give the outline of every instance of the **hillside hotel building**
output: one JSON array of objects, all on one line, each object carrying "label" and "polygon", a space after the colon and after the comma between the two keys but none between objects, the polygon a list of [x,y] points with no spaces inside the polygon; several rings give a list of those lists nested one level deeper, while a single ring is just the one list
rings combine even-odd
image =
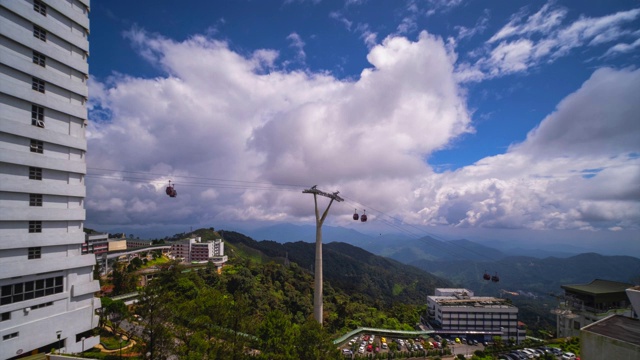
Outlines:
[{"label": "hillside hotel building", "polygon": [[101,301],[93,296],[99,289],[99,281],[93,280],[92,269],[96,262],[94,254],[83,255],[81,249],[86,237],[83,232],[87,141],[85,135],[87,122],[88,68],[89,0],[0,0],[0,359],[7,359],[59,349],[64,353],[78,353],[99,344],[99,338],[91,332],[98,324],[97,310]]},{"label": "hillside hotel building", "polygon": [[427,313],[428,325],[440,334],[465,336],[490,341],[493,336],[501,336],[505,341],[511,339],[518,343],[525,339],[525,329],[518,325],[518,308],[503,299],[491,297],[476,297],[472,291],[465,289],[453,289],[437,288],[434,296],[429,296],[427,300],[428,308]]}]

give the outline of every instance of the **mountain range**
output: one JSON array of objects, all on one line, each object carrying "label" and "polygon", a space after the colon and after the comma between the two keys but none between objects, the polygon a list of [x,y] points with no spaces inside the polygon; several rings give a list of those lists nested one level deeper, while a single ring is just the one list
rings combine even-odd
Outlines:
[{"label": "mountain range", "polygon": [[[560,285],[587,283],[597,278],[630,283],[640,283],[640,259],[629,256],[607,256],[594,253],[570,253],[548,249],[498,249],[465,239],[443,241],[430,236],[417,238],[404,235],[389,235],[371,236],[349,229],[337,227],[323,227],[323,243],[343,242],[365,250],[371,253],[413,266],[439,276],[456,284],[487,295],[499,295],[501,290],[512,292],[522,291],[539,294],[561,293]],[[294,241],[315,242],[315,227],[281,224],[251,231],[251,236],[257,239],[268,239],[276,242],[285,243]],[[499,284],[487,284],[481,277],[486,272],[499,276],[501,280]]]},{"label": "mountain range", "polygon": [[[338,242],[345,242],[365,249],[379,255],[393,258],[402,262],[408,262],[421,258],[429,260],[463,259],[476,260],[498,260],[506,256],[520,255],[540,258],[544,258],[552,256],[562,258],[572,256],[589,251],[568,245],[556,246],[552,249],[546,248],[528,248],[509,245],[503,242],[493,241],[499,248],[464,239],[456,240],[439,240],[432,236],[417,237],[404,234],[392,234],[368,235],[355,230],[342,227],[323,226],[323,243]],[[271,240],[282,243],[299,241],[310,242],[315,242],[315,227],[308,225],[279,224],[243,231],[241,232],[257,240]],[[424,250],[425,246],[431,249],[427,251]]]}]

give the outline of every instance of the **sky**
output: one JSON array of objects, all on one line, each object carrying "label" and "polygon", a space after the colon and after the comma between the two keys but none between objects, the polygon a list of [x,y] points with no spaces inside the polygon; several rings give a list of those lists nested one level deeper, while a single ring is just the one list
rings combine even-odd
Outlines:
[{"label": "sky", "polygon": [[[538,244],[563,243],[640,254],[640,2],[630,1],[295,0],[147,1],[93,1],[91,11],[87,198],[87,227],[102,231],[165,235],[202,227],[239,228],[280,223],[315,224],[313,196],[301,192],[313,186],[328,193],[338,192],[345,201],[332,203],[325,225],[349,227],[362,232],[397,232],[409,228],[450,238],[514,240]],[[352,213],[365,211],[370,220],[365,224],[351,220]],[[170,179],[175,185],[177,198],[164,195]],[[329,202],[321,196],[317,202],[322,213]]]}]

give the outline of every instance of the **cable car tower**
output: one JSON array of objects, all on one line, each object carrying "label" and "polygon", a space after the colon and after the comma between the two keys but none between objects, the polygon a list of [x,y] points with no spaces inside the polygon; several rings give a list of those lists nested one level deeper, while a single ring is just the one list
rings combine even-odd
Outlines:
[{"label": "cable car tower", "polygon": [[[322,225],[334,200],[338,202],[345,201],[339,195],[338,197],[339,191],[332,193],[328,193],[318,190],[315,185],[309,189],[303,190],[302,193],[310,193],[314,195],[315,212],[316,220],[316,246],[315,257],[314,280],[314,317],[322,327],[323,321],[323,278],[322,255]],[[321,217],[320,217],[318,209],[317,198],[318,195],[331,199],[329,204]]]}]

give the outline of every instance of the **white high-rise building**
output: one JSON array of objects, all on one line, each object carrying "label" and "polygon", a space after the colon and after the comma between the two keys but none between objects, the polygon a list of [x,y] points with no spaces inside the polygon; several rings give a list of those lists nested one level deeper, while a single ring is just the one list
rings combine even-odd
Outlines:
[{"label": "white high-rise building", "polygon": [[99,282],[93,279],[92,272],[96,255],[80,253],[85,237],[83,232],[86,164],[87,85],[88,67],[89,0],[0,0],[0,359],[9,359],[29,353],[47,352],[60,347],[64,353],[80,352],[97,344],[100,339],[91,332],[99,323],[95,312],[100,306],[100,300],[93,295],[99,290]]}]

